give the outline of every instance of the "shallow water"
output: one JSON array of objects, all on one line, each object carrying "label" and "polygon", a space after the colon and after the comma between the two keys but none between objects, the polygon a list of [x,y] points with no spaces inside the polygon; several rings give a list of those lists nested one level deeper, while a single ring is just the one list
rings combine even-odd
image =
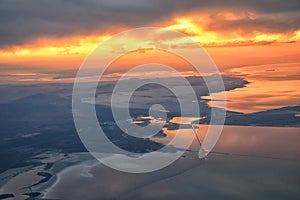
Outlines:
[{"label": "shallow water", "polygon": [[9,181],[1,188],[0,189],[0,194],[13,194],[15,195],[15,199],[26,199],[27,196],[22,194],[26,193],[30,193],[31,192],[29,188],[32,184],[36,183],[42,179],[44,178],[36,174],[43,169],[43,166],[38,166],[40,167],[36,167],[26,172],[24,172],[20,174],[13,178]]},{"label": "shallow water", "polygon": [[[209,155],[207,160],[199,160],[196,152],[200,147],[195,141],[188,152],[185,155],[169,166],[161,170],[155,172],[144,174],[131,174],[119,172],[99,164],[89,169],[85,164],[81,164],[68,169],[59,175],[59,180],[46,195],[47,198],[80,199],[111,199],[115,198],[122,199],[181,199],[185,198],[192,199],[240,199],[299,199],[300,171],[299,173],[300,161],[300,128],[266,127],[225,126],[222,134],[218,142],[213,151]],[[173,131],[164,130],[169,135],[165,138],[155,138],[156,141],[167,143],[175,133],[174,129]],[[205,136],[205,131],[208,126],[202,125],[198,133],[201,139]],[[183,139],[186,134],[194,134],[190,129],[182,129],[179,133]],[[90,173],[90,177],[85,175]]]}]

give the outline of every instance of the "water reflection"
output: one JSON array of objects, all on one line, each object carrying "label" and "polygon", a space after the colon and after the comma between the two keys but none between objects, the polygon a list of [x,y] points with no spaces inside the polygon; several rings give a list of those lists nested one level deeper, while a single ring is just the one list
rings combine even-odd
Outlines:
[{"label": "water reflection", "polygon": [[[236,76],[241,76],[250,82],[246,87],[242,88],[238,88],[231,91],[226,91],[227,99],[227,109],[229,110],[242,112],[247,113],[255,112],[287,106],[295,105],[299,105],[300,99],[300,93],[299,89],[300,81],[300,70],[299,72],[300,63],[293,63],[289,64],[276,64],[252,66],[236,68],[226,73],[232,74]],[[206,95],[205,99],[210,99]],[[218,105],[218,101],[214,103]]]},{"label": "water reflection", "polygon": [[[85,165],[81,164],[70,168],[59,175],[59,180],[51,190],[47,193],[46,198],[81,199],[197,199],[202,196],[205,199],[222,199],[226,197],[229,199],[244,199],[246,197],[250,199],[274,199],[274,194],[281,199],[297,199],[299,192],[300,141],[299,128],[275,127],[277,128],[266,127],[225,126],[222,134],[217,144],[207,160],[200,160],[195,152],[199,149],[199,145],[195,141],[186,154],[171,165],[166,168],[151,173],[141,174],[129,174],[113,170],[100,164],[88,170],[92,176],[82,176],[87,170]],[[165,127],[164,131],[168,135],[164,138],[152,138],[158,141],[166,143],[178,133],[183,140],[187,134],[194,134],[191,129],[169,130]],[[207,125],[200,125],[198,132],[199,137],[203,140],[208,127]]]},{"label": "water reflection", "polygon": [[[300,128],[274,127],[236,126],[224,126],[222,133],[216,145],[213,150],[213,152],[228,154],[232,154],[246,156],[265,157],[283,159],[293,159],[300,160],[300,148],[299,144],[300,138]],[[192,129],[169,130],[168,128],[164,128],[163,130],[167,137],[159,138],[155,138],[152,140],[166,144],[177,134],[184,141],[186,136],[194,133]],[[200,124],[197,134],[200,140],[203,141],[206,134],[209,126]],[[199,151],[199,144],[195,139],[189,150],[195,151]]]}]

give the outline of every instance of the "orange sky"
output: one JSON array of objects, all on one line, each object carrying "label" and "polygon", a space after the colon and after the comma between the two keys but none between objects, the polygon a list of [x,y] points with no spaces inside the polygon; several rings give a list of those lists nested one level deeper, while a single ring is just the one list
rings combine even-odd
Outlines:
[{"label": "orange sky", "polygon": [[[234,90],[227,93],[229,110],[249,112],[297,104],[300,96],[297,87],[289,87],[299,85],[300,37],[300,26],[299,1],[292,0],[288,3],[280,0],[272,0],[272,4],[268,1],[261,0],[243,1],[230,0],[226,1],[220,0],[200,1],[196,0],[184,1],[179,0],[154,2],[157,0],[141,1],[125,1],[63,1],[66,6],[58,10],[56,1],[49,1],[38,4],[34,2],[20,2],[19,6],[14,6],[8,1],[3,3],[0,7],[3,22],[0,28],[0,74],[2,78],[0,82],[4,84],[44,81],[73,81],[76,71],[88,55],[102,42],[121,32],[134,28],[145,27],[159,27],[181,32],[202,45],[212,58],[222,73],[240,75],[252,83],[243,88]],[[112,73],[112,77],[140,64],[153,63],[159,63],[167,65],[181,71],[185,75],[194,75],[189,64],[179,57],[169,53],[148,48],[148,44],[147,48],[131,52],[113,62],[107,73]],[[140,34],[123,40],[107,47],[108,58],[120,51],[126,52],[126,47],[142,41],[144,35]],[[172,48],[189,50],[190,46],[179,38],[166,38],[161,42]],[[266,77],[261,81],[259,73],[270,76],[272,80]],[[257,96],[263,97],[258,103]],[[287,76],[291,80],[284,80]]]},{"label": "orange sky", "polygon": [[[162,27],[181,32],[186,34],[194,40],[200,43],[209,53],[220,69],[222,71],[232,67],[250,65],[274,63],[279,63],[300,62],[299,53],[300,30],[296,30],[291,32],[273,33],[266,31],[257,31],[251,34],[239,29],[235,30],[209,30],[205,16],[196,16],[192,15],[183,17],[175,17],[167,22],[163,21],[155,25]],[[28,44],[10,46],[10,48],[0,49],[0,59],[2,64],[28,66],[41,68],[66,69],[74,69],[78,68],[84,59],[98,44],[107,39],[117,31],[112,29],[110,34],[93,34],[77,35],[57,38],[55,37],[47,37],[37,38],[32,42]],[[224,13],[223,17],[233,20],[245,17],[245,16],[232,13]],[[252,18],[256,17],[253,13]]]}]

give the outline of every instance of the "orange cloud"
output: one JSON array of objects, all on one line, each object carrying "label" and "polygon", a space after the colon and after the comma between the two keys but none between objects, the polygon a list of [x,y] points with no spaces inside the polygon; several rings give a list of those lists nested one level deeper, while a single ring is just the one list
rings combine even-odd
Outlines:
[{"label": "orange cloud", "polygon": [[[262,16],[249,12],[226,12],[211,16],[207,14],[199,15],[193,13],[184,17],[178,16],[171,20],[158,23],[157,25],[173,30],[181,32],[187,35],[207,49],[219,66],[233,66],[242,65],[246,63],[253,64],[253,62],[264,63],[276,61],[292,62],[299,61],[298,57],[299,53],[298,43],[300,40],[300,30],[280,31],[271,31],[267,28],[259,28],[263,26],[261,18],[265,19],[267,16]],[[104,35],[90,35],[71,36],[60,38],[38,38],[33,43],[20,46],[13,46],[8,49],[4,49],[0,50],[0,57],[1,63],[10,64],[63,67],[64,68],[77,68],[83,60],[97,45],[112,36],[108,34]],[[178,39],[169,40],[171,48],[191,48],[189,44],[183,42]],[[257,22],[258,30],[253,30],[249,32],[251,25],[255,26]],[[137,40],[132,38],[123,42],[129,44]],[[247,21],[248,25],[240,24]],[[221,23],[217,25],[213,25],[213,23]],[[110,53],[115,52],[111,48]],[[130,63],[129,59],[125,62]],[[255,45],[255,51],[252,49]],[[142,56],[138,59],[144,59]]]}]

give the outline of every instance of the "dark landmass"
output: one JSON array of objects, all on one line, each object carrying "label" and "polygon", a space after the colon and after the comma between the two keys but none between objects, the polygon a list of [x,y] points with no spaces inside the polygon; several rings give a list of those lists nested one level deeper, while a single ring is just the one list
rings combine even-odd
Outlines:
[{"label": "dark landmass", "polygon": [[0,199],[5,199],[12,198],[16,197],[12,194],[0,194]]},{"label": "dark landmass", "polygon": [[45,167],[44,168],[45,171],[50,170],[52,167],[54,163],[47,163]]},{"label": "dark landmass", "polygon": [[38,182],[30,186],[31,187],[33,187],[40,184],[45,183],[49,180],[50,180],[50,179],[52,176],[53,175],[47,172],[38,172],[37,175],[40,176],[45,177]]},{"label": "dark landmass", "polygon": [[26,193],[22,194],[28,196],[29,197],[24,200],[35,200],[36,198],[37,197],[41,195],[41,193],[37,192],[33,192],[29,193]]},{"label": "dark landmass", "polygon": [[265,126],[279,126],[296,127],[300,127],[300,118],[295,115],[300,112],[300,106],[289,106],[287,107],[286,107],[275,109],[247,114],[238,114],[228,115],[226,119],[226,125],[243,125],[248,126],[246,125]]},{"label": "dark landmass", "polygon": [[167,136],[167,134],[162,131],[159,131],[158,133],[153,136],[154,137],[158,138],[162,138]]},{"label": "dark landmass", "polygon": [[[1,129],[0,140],[0,173],[11,168],[33,165],[39,165],[40,163],[32,161],[32,158],[45,152],[57,152],[64,153],[85,152],[86,150],[77,134],[73,120],[72,111],[72,84],[58,84],[29,85],[9,85],[0,87],[1,96],[0,105],[0,125]],[[110,140],[122,149],[133,152],[147,152],[156,150],[163,147],[163,145],[148,139],[138,138],[126,134],[115,125],[110,106],[99,104],[95,106],[100,124],[105,124],[103,127],[105,133]],[[299,126],[299,120],[294,114],[300,110],[299,107],[289,107],[251,114],[246,114],[227,111],[226,124],[235,125],[260,125],[293,126]],[[169,112],[167,114],[169,119],[175,116],[180,116],[180,111],[178,103],[175,96],[167,89],[160,86],[146,85],[139,89],[140,91],[155,90],[162,98],[157,99],[150,96],[142,96],[138,94],[133,96],[134,101],[140,98],[149,100],[149,103],[145,103],[145,107],[141,108],[133,104],[130,108],[130,113],[133,118],[149,115],[148,108],[155,103],[162,104]],[[211,110],[206,101],[201,101],[200,96],[207,95],[208,91],[205,83],[202,77],[187,77],[199,97],[201,114],[207,118],[200,123],[208,123],[210,118],[209,114]],[[245,86],[248,82],[241,78],[235,77],[223,76],[226,90],[229,90]],[[108,94],[112,91],[113,81],[98,87],[97,95]],[[46,170],[51,168],[51,163],[44,168]],[[213,81],[213,76],[209,78]]]}]

